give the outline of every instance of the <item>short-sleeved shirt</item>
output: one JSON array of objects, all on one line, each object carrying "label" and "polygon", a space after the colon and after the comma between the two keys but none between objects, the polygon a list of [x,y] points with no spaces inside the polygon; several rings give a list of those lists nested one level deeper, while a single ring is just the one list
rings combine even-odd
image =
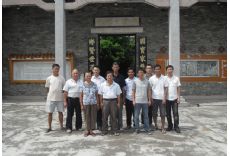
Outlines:
[{"label": "short-sleeved shirt", "polygon": [[71,78],[72,79],[67,80],[63,89],[64,91],[68,92],[68,97],[77,98],[75,97],[80,97],[81,90],[82,84],[83,83],[82,80],[77,80],[77,81]]},{"label": "short-sleeved shirt", "polygon": [[118,97],[116,96],[119,96],[122,92],[119,85],[118,84],[114,82],[113,82],[110,86],[106,80],[105,82],[101,84],[99,92],[99,94],[103,96],[104,99],[114,99]]},{"label": "short-sleeved shirt", "polygon": [[134,81],[135,80],[138,78],[134,77],[133,79],[127,78],[125,79],[126,85],[125,87],[126,97],[128,100],[133,101],[132,96],[132,89]]},{"label": "short-sleeved shirt", "polygon": [[99,90],[102,83],[106,81],[105,80],[102,76],[99,75],[98,77],[94,76],[92,76],[91,81],[92,81],[97,85],[98,89]]},{"label": "short-sleeved shirt", "polygon": [[113,81],[117,83],[117,85],[118,83],[120,87],[122,90],[125,85],[125,79],[123,75],[119,74],[117,76],[113,75]]},{"label": "short-sleeved shirt", "polygon": [[93,82],[92,82],[89,84],[88,84],[84,82],[82,86],[83,100],[83,105],[92,105],[97,104],[97,100],[96,95],[98,91],[97,85]]},{"label": "short-sleeved shirt", "polygon": [[181,86],[181,84],[179,78],[175,76],[172,76],[171,78],[167,76],[165,77],[168,84],[168,95],[167,100],[176,100],[178,98],[177,89],[177,88]]},{"label": "short-sleeved shirt", "polygon": [[57,76],[52,75],[50,76],[46,79],[46,82],[45,87],[50,89],[49,90],[47,97],[47,101],[64,101],[63,90],[62,91],[64,84],[65,86],[65,80],[61,75]]},{"label": "short-sleeved shirt", "polygon": [[143,104],[141,103],[145,104],[148,103],[148,92],[151,88],[148,80],[144,78],[145,79],[141,80],[138,78],[134,81],[133,86],[133,91],[135,91],[135,102],[138,103]]},{"label": "short-sleeved shirt", "polygon": [[152,89],[152,98],[154,99],[163,100],[164,98],[164,91],[165,87],[169,87],[168,86],[166,79],[164,75],[161,75],[159,78],[155,75],[153,76],[149,79],[150,85]]},{"label": "short-sleeved shirt", "polygon": [[153,75],[154,74],[149,75],[145,74],[145,77],[148,81]]}]

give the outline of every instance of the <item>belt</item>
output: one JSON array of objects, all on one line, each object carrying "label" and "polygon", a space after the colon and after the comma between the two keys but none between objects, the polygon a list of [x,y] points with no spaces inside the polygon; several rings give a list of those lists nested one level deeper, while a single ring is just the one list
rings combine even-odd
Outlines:
[{"label": "belt", "polygon": [[117,98],[107,99],[104,98],[103,100],[108,101],[112,101],[117,100]]},{"label": "belt", "polygon": [[69,97],[67,98],[74,99],[79,99],[79,97]]}]

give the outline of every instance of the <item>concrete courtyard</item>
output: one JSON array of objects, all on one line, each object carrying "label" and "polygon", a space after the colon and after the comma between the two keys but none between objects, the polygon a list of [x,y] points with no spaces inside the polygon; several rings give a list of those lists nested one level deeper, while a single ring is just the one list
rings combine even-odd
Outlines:
[{"label": "concrete courtyard", "polygon": [[[201,99],[194,97],[185,98],[188,103],[182,103],[179,108],[181,133],[169,132],[163,134],[159,131],[154,131],[152,135],[148,135],[141,133],[137,135],[133,133],[133,130],[127,131],[123,131],[120,136],[113,136],[109,135],[92,137],[93,136],[85,137],[83,135],[83,131],[73,131],[71,135],[59,130],[59,126],[57,118],[57,113],[54,114],[53,127],[53,131],[49,133],[45,133],[47,126],[47,115],[45,112],[45,102],[44,98],[35,98],[27,99],[6,97],[8,98],[3,99],[2,112],[2,133],[3,145],[2,154],[5,156],[21,156],[28,155],[53,156],[57,155],[90,156],[160,156],[202,156],[206,155],[211,156],[223,156],[227,155],[227,104],[226,99],[220,98],[220,100],[212,100],[219,98],[208,97]],[[126,124],[124,118],[124,126]]]}]

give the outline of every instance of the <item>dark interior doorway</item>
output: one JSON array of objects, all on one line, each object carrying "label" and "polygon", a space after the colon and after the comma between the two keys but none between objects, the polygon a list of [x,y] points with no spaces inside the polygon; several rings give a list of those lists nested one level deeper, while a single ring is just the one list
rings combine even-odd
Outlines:
[{"label": "dark interior doorway", "polygon": [[120,65],[120,72],[123,76],[127,77],[127,68],[130,67],[134,68],[135,71],[136,63],[136,36],[134,35],[100,35],[99,38],[99,64],[101,71],[101,75],[104,76],[107,70],[111,70],[112,64],[114,62],[118,62]]}]

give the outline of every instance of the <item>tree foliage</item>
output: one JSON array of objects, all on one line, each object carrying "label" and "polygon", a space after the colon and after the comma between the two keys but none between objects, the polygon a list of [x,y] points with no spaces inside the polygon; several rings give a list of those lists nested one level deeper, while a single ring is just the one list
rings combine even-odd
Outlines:
[{"label": "tree foliage", "polygon": [[118,62],[120,65],[120,71],[123,75],[127,75],[127,68],[130,66],[135,67],[135,56],[136,50],[135,41],[135,37],[134,35],[130,36],[119,35],[115,35],[111,36],[100,36],[100,50],[99,55],[100,55],[99,59],[101,68],[103,75],[106,71],[107,70],[111,70],[112,63],[114,62]]}]

